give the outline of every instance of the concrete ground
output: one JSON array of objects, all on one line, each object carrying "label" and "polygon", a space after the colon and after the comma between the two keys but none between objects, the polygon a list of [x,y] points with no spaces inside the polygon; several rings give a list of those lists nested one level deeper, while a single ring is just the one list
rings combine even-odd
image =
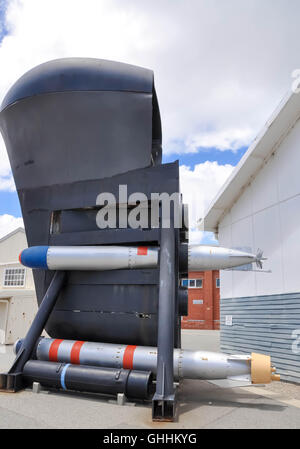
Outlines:
[{"label": "concrete ground", "polygon": [[[181,383],[178,393],[178,405],[179,417],[177,422],[171,423],[151,423],[151,403],[141,403],[134,405],[118,406],[107,398],[71,393],[42,392],[38,394],[28,390],[17,393],[0,393],[0,428],[77,428],[134,429],[162,429],[228,428],[233,429],[248,428],[252,429],[261,428],[275,429],[284,428],[300,428],[300,385],[295,385],[282,382],[277,382],[267,386],[254,386],[239,388],[221,388],[205,381],[186,380]],[[219,351],[219,331],[196,331],[184,330],[183,335],[183,347],[187,349],[199,349],[215,351]],[[0,372],[4,372],[10,365],[14,358],[11,346],[0,346]]]}]

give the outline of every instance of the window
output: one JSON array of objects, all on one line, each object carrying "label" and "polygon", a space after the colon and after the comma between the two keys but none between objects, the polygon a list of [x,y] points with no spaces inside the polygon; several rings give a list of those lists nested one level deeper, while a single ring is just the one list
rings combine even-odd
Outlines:
[{"label": "window", "polygon": [[220,278],[216,278],[216,288],[220,288]]},{"label": "window", "polygon": [[4,274],[4,286],[7,287],[23,287],[25,284],[25,268],[6,268]]},{"label": "window", "polygon": [[201,279],[184,279],[181,281],[181,285],[184,287],[193,288],[202,288],[203,286],[203,280]]},{"label": "window", "polygon": [[203,304],[203,300],[198,299],[194,299],[193,302],[194,305],[202,305]]},{"label": "window", "polygon": [[196,282],[196,288],[202,288],[202,283],[203,283],[202,279],[197,279]]}]

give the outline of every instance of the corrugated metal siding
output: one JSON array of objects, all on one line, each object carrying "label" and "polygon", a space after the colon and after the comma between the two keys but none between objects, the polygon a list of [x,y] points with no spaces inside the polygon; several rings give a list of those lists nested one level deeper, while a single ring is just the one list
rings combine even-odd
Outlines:
[{"label": "corrugated metal siding", "polygon": [[[273,365],[277,367],[277,373],[281,374],[281,379],[300,383],[300,293],[291,293],[293,294],[275,295],[243,298],[221,299],[221,351],[229,354],[258,352],[266,354],[271,356]],[[226,316],[232,317],[232,326],[225,324]]]}]

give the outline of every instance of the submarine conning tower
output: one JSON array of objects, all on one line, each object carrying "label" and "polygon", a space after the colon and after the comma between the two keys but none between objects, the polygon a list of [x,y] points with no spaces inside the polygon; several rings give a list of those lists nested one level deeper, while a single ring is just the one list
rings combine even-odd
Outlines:
[{"label": "submarine conning tower", "polygon": [[[180,230],[174,227],[174,208],[171,208],[170,228],[163,229],[159,204],[159,224],[155,227],[150,226],[150,221],[136,228],[120,225],[118,216],[116,228],[99,229],[96,218],[99,208],[96,200],[100,193],[107,192],[119,198],[119,186],[126,186],[128,198],[135,191],[146,195],[149,209],[151,193],[179,193],[179,161],[169,164],[162,164],[162,143],[161,120],[152,71],[131,65],[99,59],[81,58],[67,58],[47,62],[34,68],[21,77],[8,92],[1,106],[0,127],[6,146],[20,202],[29,246],[71,246],[130,245],[141,249],[141,258],[148,247],[154,246],[160,249],[159,262],[156,267],[133,270],[124,269],[104,272],[85,270],[62,272],[55,277],[58,272],[38,269],[33,270],[38,303],[40,307],[47,292],[57,291],[57,297],[44,327],[51,338],[148,346],[158,346],[158,363],[157,386],[153,412],[158,419],[174,416],[173,361],[173,348],[180,348],[181,315],[187,314],[187,290],[180,289],[179,257],[181,243],[188,243],[185,225]],[[187,272],[187,254],[183,272]]]}]

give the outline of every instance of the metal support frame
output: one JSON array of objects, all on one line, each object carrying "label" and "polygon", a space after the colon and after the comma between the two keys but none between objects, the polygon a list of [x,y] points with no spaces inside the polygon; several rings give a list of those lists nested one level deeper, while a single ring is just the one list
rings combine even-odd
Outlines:
[{"label": "metal support frame", "polygon": [[159,300],[158,323],[158,344],[157,373],[156,392],[152,401],[152,419],[155,421],[173,421],[175,416],[175,407],[176,403],[175,399],[174,380],[173,355],[174,343],[174,323],[175,301],[175,234],[173,222],[170,229],[161,229],[160,268]]},{"label": "metal support frame", "polygon": [[10,370],[5,374],[0,374],[0,390],[8,390],[14,392],[21,390],[23,388],[22,373],[24,366],[31,356],[35,346],[45,326],[58,298],[60,292],[64,285],[66,277],[66,271],[57,271],[54,276],[44,297],[41,303],[37,313],[22,343],[22,345]]}]

